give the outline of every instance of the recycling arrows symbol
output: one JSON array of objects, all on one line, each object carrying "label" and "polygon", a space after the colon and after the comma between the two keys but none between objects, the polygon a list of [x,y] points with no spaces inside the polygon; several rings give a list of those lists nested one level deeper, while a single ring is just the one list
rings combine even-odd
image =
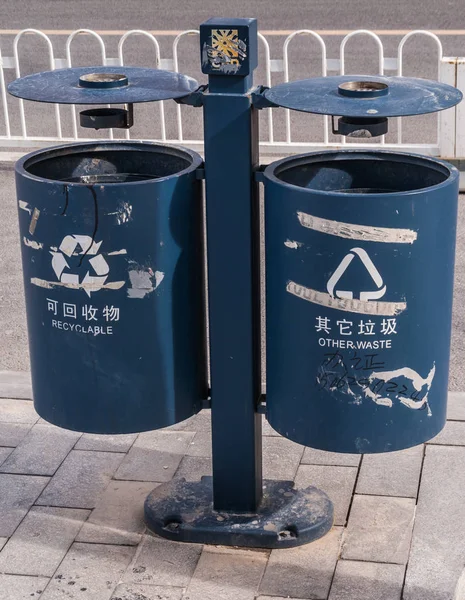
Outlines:
[{"label": "recycling arrows symbol", "polygon": [[[103,287],[108,277],[109,271],[109,267],[105,259],[102,254],[98,254],[102,242],[95,242],[90,236],[82,235],[67,235],[61,243],[57,251],[51,251],[52,257],[52,267],[58,280],[65,285],[68,284],[81,285],[90,298],[92,291],[97,291]],[[88,270],[81,283],[79,280],[79,275],[65,271],[70,268],[65,256],[70,257],[74,255],[82,255],[93,256],[88,260],[96,275],[91,275]]]},{"label": "recycling arrows symbol", "polygon": [[370,275],[378,289],[373,291],[364,291],[360,292],[360,300],[364,301],[375,300],[382,298],[386,292],[386,285],[383,285],[383,279],[366,251],[361,248],[352,248],[348,254],[343,259],[327,283],[327,290],[330,295],[334,297],[349,299],[353,299],[353,292],[344,290],[335,290],[337,284],[355,257],[358,256]]}]

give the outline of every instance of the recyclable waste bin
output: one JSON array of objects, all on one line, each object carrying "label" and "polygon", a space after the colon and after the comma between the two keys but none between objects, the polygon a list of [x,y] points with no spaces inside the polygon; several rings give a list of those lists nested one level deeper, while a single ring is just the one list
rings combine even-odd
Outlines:
[{"label": "recyclable waste bin", "polygon": [[17,192],[34,402],[37,412],[50,423],[73,430],[98,433],[126,433],[157,429],[185,419],[199,411],[206,392],[203,287],[202,198],[196,171],[202,163],[201,157],[190,150],[158,144],[115,142],[77,143],[35,152],[24,157],[16,165]]},{"label": "recyclable waste bin", "polygon": [[[352,453],[371,453],[393,451],[417,445],[435,436],[444,426],[446,418],[459,174],[453,166],[436,159],[390,151],[352,150],[348,144],[347,149],[291,157],[270,164],[264,171],[265,207],[267,363],[266,412],[270,424],[286,438],[322,450]],[[336,133],[370,136],[387,133],[387,117],[432,112],[453,105],[461,99],[460,92],[436,82],[378,77],[372,79],[342,76],[282,84],[265,92],[265,97],[277,105],[322,114],[341,115]]]}]

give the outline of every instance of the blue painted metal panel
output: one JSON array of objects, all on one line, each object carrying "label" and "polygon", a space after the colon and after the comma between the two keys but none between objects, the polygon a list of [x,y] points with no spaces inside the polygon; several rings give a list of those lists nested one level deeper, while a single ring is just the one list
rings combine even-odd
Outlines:
[{"label": "blue painted metal panel", "polygon": [[[461,101],[462,93],[452,86],[435,81],[417,78],[356,75],[343,75],[308,79],[279,84],[265,91],[263,96],[275,105],[299,111],[321,114],[353,117],[372,118],[417,115],[440,111],[453,106]],[[363,82],[369,81],[386,84],[388,88],[388,93],[377,97],[365,97],[349,96],[339,93],[338,85],[352,81]]]},{"label": "blue painted metal panel", "polygon": [[201,164],[201,158],[190,150],[154,144],[106,142],[93,144],[75,144],[33,153],[21,159],[16,166],[17,191],[34,400],[37,411],[45,419],[63,428],[98,433],[120,433],[145,431],[167,426],[187,418],[198,411],[206,394],[201,194],[195,171]]},{"label": "blue painted metal panel", "polygon": [[[187,95],[197,88],[198,84],[196,80],[183,74],[156,69],[121,66],[96,66],[92,67],[79,67],[38,73],[19,78],[8,85],[8,92],[13,95],[27,100],[50,103],[91,105],[96,104],[114,104],[137,103],[179,98]],[[84,75],[97,74],[123,74],[127,76],[129,84],[118,87],[104,87],[100,89],[93,87],[84,87],[79,85],[79,78]]]},{"label": "blue painted metal panel", "polygon": [[400,153],[350,151],[328,152],[294,157],[273,163],[264,172],[265,194],[267,342],[267,416],[272,426],[288,439],[313,447],[331,451],[358,453],[385,452],[410,447],[430,439],[442,429],[446,418],[458,187],[458,172],[454,167],[438,160]]}]

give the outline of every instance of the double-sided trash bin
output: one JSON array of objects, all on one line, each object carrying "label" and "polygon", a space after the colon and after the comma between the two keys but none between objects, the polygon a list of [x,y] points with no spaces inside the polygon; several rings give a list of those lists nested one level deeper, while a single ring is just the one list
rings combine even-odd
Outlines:
[{"label": "double-sided trash bin", "polygon": [[446,417],[458,186],[458,170],[442,161],[394,152],[349,150],[303,155],[275,162],[265,170],[267,329],[267,416],[272,426],[283,435],[299,443],[326,450],[357,453],[384,452],[413,446],[434,437],[443,427]]},{"label": "double-sided trash bin", "polygon": [[16,168],[17,191],[34,401],[38,413],[48,421],[62,427],[85,432],[112,433],[137,432],[164,427],[185,419],[200,410],[206,391],[204,341],[202,204],[200,184],[195,174],[203,159],[191,150],[150,143],[106,142],[71,144],[29,154],[18,162]]}]

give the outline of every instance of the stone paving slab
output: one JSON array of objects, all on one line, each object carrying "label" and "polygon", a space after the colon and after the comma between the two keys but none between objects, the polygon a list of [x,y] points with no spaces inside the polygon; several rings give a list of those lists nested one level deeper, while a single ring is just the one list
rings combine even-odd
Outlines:
[{"label": "stone paving slab", "polygon": [[449,600],[453,598],[455,587],[465,565],[465,504],[464,500],[465,480],[465,447],[427,446],[426,452],[409,562],[406,578],[404,600]]},{"label": "stone paving slab", "polygon": [[0,554],[0,572],[7,573],[52,577],[74,540],[82,525],[90,513],[86,510],[44,507],[32,507]]},{"label": "stone paving slab", "polygon": [[362,456],[358,454],[347,454],[332,452],[330,452],[306,447],[301,462],[303,464],[317,465],[334,466],[351,466],[358,467]]},{"label": "stone paving slab", "polygon": [[448,421],[442,431],[434,438],[428,442],[428,444],[465,446],[465,421]]},{"label": "stone paving slab", "polygon": [[128,480],[162,482],[170,482],[196,433],[188,431],[152,431],[140,434],[115,474],[116,479]]},{"label": "stone paving slab", "polygon": [[183,596],[184,588],[164,587],[152,585],[136,584],[119,584],[113,594],[110,600],[181,600]]},{"label": "stone paving slab", "polygon": [[50,480],[46,477],[4,474],[0,474],[0,537],[10,537],[36,500]]},{"label": "stone paving slab", "polygon": [[198,563],[202,550],[202,545],[185,543],[181,544],[149,535],[145,535],[136,558],[124,576],[123,582],[134,584],[154,584],[164,586],[186,587],[189,583]]},{"label": "stone paving slab", "polygon": [[405,569],[402,565],[340,560],[337,566],[329,597],[329,600],[401,600],[402,591]]},{"label": "stone paving slab", "polygon": [[74,543],[53,578],[50,582],[40,600],[109,600],[115,587],[119,583],[135,552],[135,548],[131,547],[93,544]]},{"label": "stone paving slab", "polygon": [[134,442],[137,438],[138,434],[106,435],[89,434],[84,433],[77,442],[74,447],[77,450],[81,450],[115,452],[128,452]]},{"label": "stone paving slab", "polygon": [[449,392],[448,396],[447,419],[452,420],[458,420],[465,421],[465,392]]},{"label": "stone paving slab", "polygon": [[32,392],[31,377],[29,372],[21,371],[0,371],[0,398],[25,399],[29,400],[32,399]]},{"label": "stone paving slab", "polygon": [[39,600],[39,598],[43,598],[42,592],[49,583],[49,579],[41,577],[33,577],[17,575],[0,575],[0,600]]},{"label": "stone paving slab", "polygon": [[263,437],[263,477],[267,479],[294,480],[301,459],[304,451],[304,447],[282,437]]},{"label": "stone paving slab", "polygon": [[146,497],[157,485],[149,482],[117,481],[111,481],[106,489],[99,498],[96,508],[92,512],[89,518],[80,531],[76,541],[84,542],[114,544],[137,545],[141,539],[141,535],[145,529],[145,524],[143,518],[143,506]]},{"label": "stone paving slab", "polygon": [[2,465],[11,454],[13,452],[14,448],[2,447],[0,447],[0,465]]},{"label": "stone paving slab", "polygon": [[8,538],[6,537],[2,537],[4,538],[0,538],[0,552],[8,540]]},{"label": "stone paving slab", "polygon": [[235,550],[231,548],[219,548],[205,546],[185,594],[183,600],[254,600],[267,563],[269,553],[265,551],[253,550]]},{"label": "stone paving slab", "polygon": [[[11,447],[16,447],[24,438],[28,433],[31,427],[31,424],[17,423],[8,423],[0,422],[0,446]],[[0,413],[0,420],[1,418],[1,411]]]},{"label": "stone paving slab", "polygon": [[356,467],[325,466],[317,465],[301,465],[298,470],[296,477],[296,487],[300,488],[304,488],[312,485],[324,491],[329,496],[333,503],[334,507],[334,521],[335,525],[345,525],[358,471]]},{"label": "stone paving slab", "polygon": [[52,476],[66,457],[82,434],[48,425],[35,424],[28,434],[0,467],[0,472],[43,475]]},{"label": "stone paving slab", "polygon": [[35,412],[32,401],[26,400],[21,400],[6,398],[2,398],[1,401],[0,422],[7,423],[20,423],[34,425],[39,419],[39,415]]},{"label": "stone paving slab", "polygon": [[415,511],[415,500],[410,498],[395,498],[391,497],[354,495],[354,497],[343,547],[342,558],[346,559],[385,563],[406,564],[408,558]]},{"label": "stone paving slab", "polygon": [[62,464],[36,503],[40,505],[93,509],[101,492],[105,489],[125,455],[120,453],[96,452],[72,450]]},{"label": "stone paving slab", "polygon": [[339,527],[334,527],[325,537],[310,544],[288,549],[272,550],[260,588],[260,593],[265,595],[301,598],[327,599],[340,549],[343,529]]},{"label": "stone paving slab", "polygon": [[356,494],[366,494],[416,498],[417,496],[424,451],[423,446],[417,446],[410,449],[382,454],[365,455],[362,462],[356,488]]}]

